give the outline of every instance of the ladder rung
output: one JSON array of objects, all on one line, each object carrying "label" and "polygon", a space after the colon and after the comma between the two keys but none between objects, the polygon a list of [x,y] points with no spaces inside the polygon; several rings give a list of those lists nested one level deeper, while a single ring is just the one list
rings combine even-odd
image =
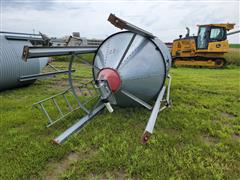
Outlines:
[{"label": "ladder rung", "polygon": [[74,110],[73,109],[67,98],[65,94],[63,94],[63,96],[68,106],[70,111]]},{"label": "ladder rung", "polygon": [[39,103],[42,110],[47,117],[50,123],[52,123],[52,120],[44,107],[45,106],[41,103]]},{"label": "ladder rung", "polygon": [[52,99],[59,112],[62,117],[63,115],[63,113],[60,108],[57,102],[53,97]]}]

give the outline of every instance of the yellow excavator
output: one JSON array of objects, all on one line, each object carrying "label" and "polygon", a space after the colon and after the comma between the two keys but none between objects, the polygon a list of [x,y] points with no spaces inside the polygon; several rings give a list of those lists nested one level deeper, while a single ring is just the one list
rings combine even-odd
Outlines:
[{"label": "yellow excavator", "polygon": [[180,38],[173,41],[171,53],[173,60],[175,66],[193,66],[202,67],[217,68],[225,66],[226,62],[223,56],[229,51],[229,46],[227,36],[232,34],[239,33],[240,31],[233,32],[228,34],[227,31],[232,30],[235,24],[225,23],[227,24],[214,24],[198,25],[199,28],[197,36],[190,36],[190,31],[187,27],[187,33],[183,39],[181,35],[178,37]]}]

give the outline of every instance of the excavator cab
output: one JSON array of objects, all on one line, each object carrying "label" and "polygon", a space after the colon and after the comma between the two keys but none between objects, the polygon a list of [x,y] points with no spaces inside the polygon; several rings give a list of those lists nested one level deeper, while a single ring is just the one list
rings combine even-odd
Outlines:
[{"label": "excavator cab", "polygon": [[199,28],[197,36],[189,36],[190,32],[189,28],[187,28],[187,33],[184,38],[174,39],[171,52],[174,63],[177,66],[189,66],[212,67],[214,68],[219,67],[223,67],[226,63],[224,57],[224,53],[227,53],[229,50],[229,46],[227,38],[227,31],[233,29],[235,24],[225,23],[227,24],[214,24],[198,25]]}]

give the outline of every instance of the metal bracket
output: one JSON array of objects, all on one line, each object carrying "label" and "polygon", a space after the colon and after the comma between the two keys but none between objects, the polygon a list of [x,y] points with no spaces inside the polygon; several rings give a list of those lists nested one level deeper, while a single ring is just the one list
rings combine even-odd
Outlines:
[{"label": "metal bracket", "polygon": [[152,110],[152,106],[147,103],[141,99],[137,97],[131,93],[127,91],[123,90],[121,90],[122,93],[135,101],[143,106],[149,110]]},{"label": "metal bracket", "polygon": [[118,28],[123,29],[124,29],[134,32],[134,33],[142,35],[149,38],[155,38],[155,36],[151,33],[136,26],[126,21],[121,19],[113,14],[110,14],[108,18],[108,21],[112,23],[112,24]]}]

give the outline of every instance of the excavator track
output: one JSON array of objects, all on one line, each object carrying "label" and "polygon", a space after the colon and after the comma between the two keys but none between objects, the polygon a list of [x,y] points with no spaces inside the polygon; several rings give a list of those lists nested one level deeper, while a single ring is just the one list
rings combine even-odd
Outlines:
[{"label": "excavator track", "polygon": [[210,58],[204,59],[184,59],[174,58],[173,61],[174,66],[177,67],[199,67],[216,68],[221,68],[225,66],[226,64],[226,60],[223,58],[218,58],[214,59]]}]

